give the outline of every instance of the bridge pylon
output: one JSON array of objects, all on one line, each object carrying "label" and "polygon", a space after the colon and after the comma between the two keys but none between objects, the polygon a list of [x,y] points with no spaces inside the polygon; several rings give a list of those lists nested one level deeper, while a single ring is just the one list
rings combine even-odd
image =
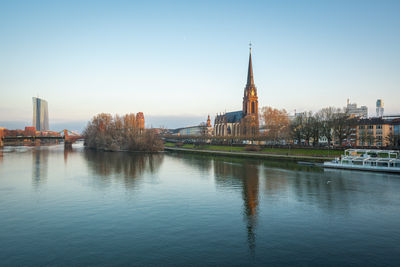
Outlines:
[{"label": "bridge pylon", "polygon": [[[65,149],[69,148],[68,149],[72,148],[72,144],[79,139],[80,139],[83,137],[79,135],[66,129],[65,128],[62,132],[64,133],[64,147]],[[70,133],[72,134],[69,134]]]}]

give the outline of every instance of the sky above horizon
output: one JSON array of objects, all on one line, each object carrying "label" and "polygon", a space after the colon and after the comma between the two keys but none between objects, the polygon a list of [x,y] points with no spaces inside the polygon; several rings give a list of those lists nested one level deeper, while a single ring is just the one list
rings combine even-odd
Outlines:
[{"label": "sky above horizon", "polygon": [[316,111],[326,106],[344,107],[348,98],[359,105],[368,105],[370,115],[374,115],[376,99],[383,98],[386,113],[400,113],[399,101],[400,97],[400,1],[314,1],[108,1],[0,1],[0,121],[32,121],[32,97],[38,95],[48,101],[50,124],[89,120],[94,115],[102,112],[123,114],[142,111],[149,119],[147,125],[173,127],[198,124],[200,119],[220,112],[241,110],[248,65],[248,45],[251,40],[255,83],[258,89],[259,107],[270,106],[291,112],[309,110]]}]

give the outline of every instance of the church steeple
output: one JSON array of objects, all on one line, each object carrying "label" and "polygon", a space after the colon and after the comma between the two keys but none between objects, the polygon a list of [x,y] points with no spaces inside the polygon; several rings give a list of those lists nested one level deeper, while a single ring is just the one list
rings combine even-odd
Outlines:
[{"label": "church steeple", "polygon": [[245,87],[243,101],[243,113],[245,116],[249,114],[258,115],[258,102],[257,89],[254,83],[251,52],[251,44],[250,42],[249,55],[249,61],[248,70],[247,83]]},{"label": "church steeple", "polygon": [[243,105],[243,118],[246,122],[242,131],[241,135],[257,135],[258,133],[259,122],[258,119],[258,102],[257,89],[254,83],[251,52],[251,44],[250,42],[249,61],[248,70],[247,83],[244,90]]},{"label": "church steeple", "polygon": [[253,72],[252,64],[251,51],[251,44],[250,42],[249,54],[249,58],[248,73],[247,82],[247,86],[252,85],[254,85]]}]

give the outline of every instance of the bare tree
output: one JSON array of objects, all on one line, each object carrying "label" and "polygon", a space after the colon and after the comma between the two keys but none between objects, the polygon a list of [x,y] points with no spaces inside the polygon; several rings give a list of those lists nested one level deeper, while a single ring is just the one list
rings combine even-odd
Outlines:
[{"label": "bare tree", "polygon": [[368,146],[372,146],[374,145],[376,140],[375,141],[375,137],[372,132],[373,131],[367,131],[366,136],[366,141],[368,145]]},{"label": "bare tree", "polygon": [[301,144],[304,137],[303,122],[304,121],[303,114],[298,114],[300,115],[296,115],[296,116],[292,122],[290,124],[290,130],[292,137],[299,145]]},{"label": "bare tree", "polygon": [[385,140],[389,146],[397,148],[400,147],[400,134],[395,134],[391,131],[385,138]]},{"label": "bare tree", "polygon": [[360,145],[363,146],[366,144],[367,140],[367,131],[364,129],[360,129],[359,131],[358,138]]},{"label": "bare tree", "polygon": [[321,120],[320,127],[320,135],[326,137],[328,141],[328,145],[331,145],[333,137],[332,135],[332,131],[333,127],[335,114],[336,112],[336,108],[332,107],[322,108],[318,113],[319,115]]},{"label": "bare tree", "polygon": [[310,120],[313,143],[313,146],[319,145],[319,141],[321,133],[322,123],[322,117],[320,113],[317,113],[313,114]]},{"label": "bare tree", "polygon": [[349,116],[345,110],[337,109],[333,117],[333,131],[335,136],[339,142],[339,145],[342,145],[345,137],[345,133],[347,129],[348,124],[347,124]]},{"label": "bare tree", "polygon": [[303,113],[303,136],[306,143],[308,145],[310,144],[310,140],[313,136],[313,115],[311,111],[309,111]]}]

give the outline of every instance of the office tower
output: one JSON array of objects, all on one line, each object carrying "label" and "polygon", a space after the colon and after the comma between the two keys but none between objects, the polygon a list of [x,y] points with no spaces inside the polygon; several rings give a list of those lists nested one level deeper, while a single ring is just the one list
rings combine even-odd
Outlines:
[{"label": "office tower", "polygon": [[384,112],[384,107],[383,100],[381,99],[377,99],[376,104],[376,111],[377,117],[382,117]]},{"label": "office tower", "polygon": [[39,98],[34,97],[32,98],[33,102],[33,126],[35,126],[37,131],[47,131],[49,130],[48,111],[48,106],[47,101],[44,100]]}]

